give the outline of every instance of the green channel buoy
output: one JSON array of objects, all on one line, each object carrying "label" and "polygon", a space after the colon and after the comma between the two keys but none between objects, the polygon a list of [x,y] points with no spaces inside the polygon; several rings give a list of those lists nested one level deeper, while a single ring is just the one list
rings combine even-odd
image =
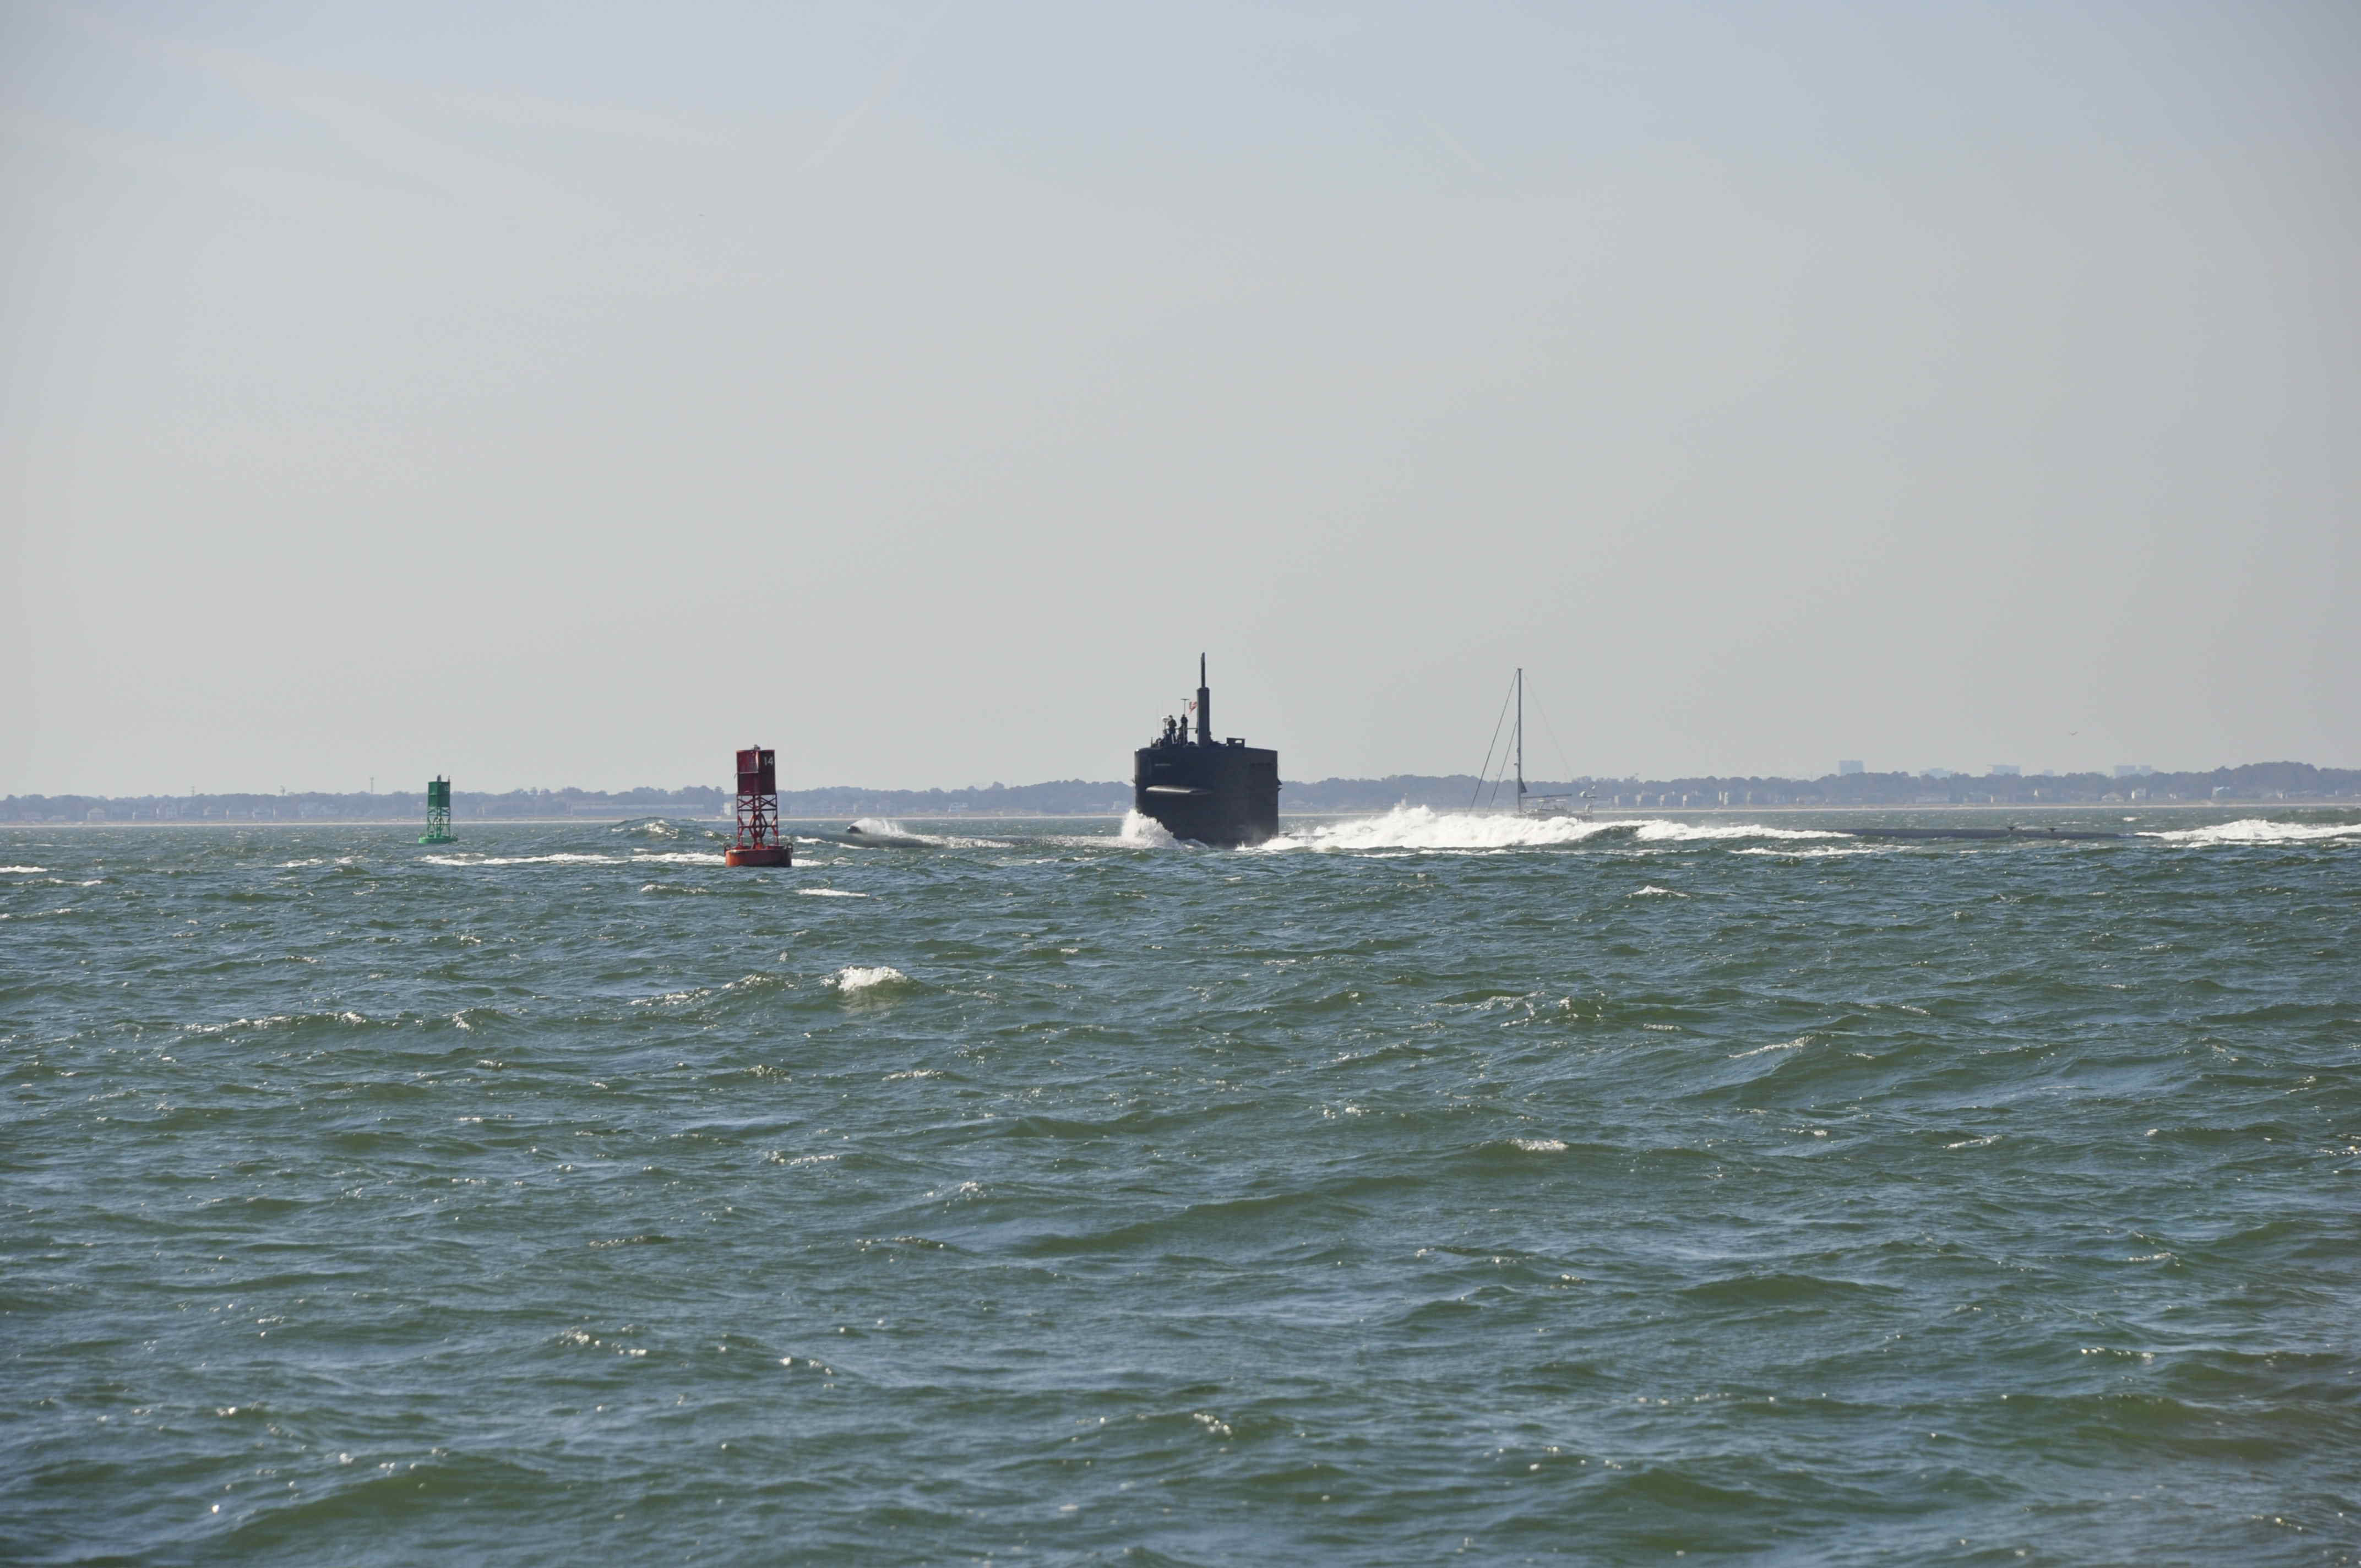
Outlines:
[{"label": "green channel buoy", "polygon": [[417,842],[426,845],[449,843],[455,841],[450,830],[450,782],[445,778],[439,777],[427,784],[427,802],[426,832]]}]

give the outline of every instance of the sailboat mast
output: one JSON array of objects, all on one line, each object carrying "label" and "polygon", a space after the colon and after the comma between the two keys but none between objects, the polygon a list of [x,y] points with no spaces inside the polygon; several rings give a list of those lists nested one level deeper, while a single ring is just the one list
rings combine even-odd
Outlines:
[{"label": "sailboat mast", "polygon": [[1519,666],[1516,673],[1516,719],[1515,740],[1516,800],[1519,809],[1527,792],[1522,771],[1523,737],[1522,725],[1522,669]]}]

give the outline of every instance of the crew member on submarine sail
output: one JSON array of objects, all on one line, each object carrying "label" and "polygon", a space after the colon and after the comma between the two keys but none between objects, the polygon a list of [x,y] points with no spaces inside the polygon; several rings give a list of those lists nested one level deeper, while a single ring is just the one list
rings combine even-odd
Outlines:
[{"label": "crew member on submarine sail", "polygon": [[1216,744],[1213,737],[1204,654],[1201,653],[1200,682],[1193,707],[1194,733],[1186,723],[1168,720],[1159,739],[1135,752],[1135,809],[1162,825],[1175,836],[1220,849],[1258,844],[1277,835],[1279,782],[1276,750],[1249,747],[1236,737]]}]

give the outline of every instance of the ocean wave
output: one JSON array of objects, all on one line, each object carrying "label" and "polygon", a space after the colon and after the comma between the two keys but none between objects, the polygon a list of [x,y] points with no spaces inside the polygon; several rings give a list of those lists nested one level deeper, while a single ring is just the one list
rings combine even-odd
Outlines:
[{"label": "ocean wave", "polygon": [[1776,857],[1785,859],[1811,859],[1838,858],[1888,853],[1894,846],[1888,845],[1853,845],[1850,846],[1818,846],[1788,848],[1750,847],[1734,850],[1739,855]]},{"label": "ocean wave", "polygon": [[848,835],[856,836],[871,843],[898,847],[937,847],[948,844],[948,839],[939,836],[915,833],[890,818],[861,817],[845,829]]},{"label": "ocean wave", "polygon": [[2249,818],[2197,828],[2176,830],[2145,830],[2136,836],[2191,846],[2250,844],[2275,845],[2346,839],[2361,839],[2361,823],[2338,824],[2286,822]]},{"label": "ocean wave", "polygon": [[847,841],[893,848],[964,848],[1004,849],[1012,847],[1005,841],[981,838],[922,833],[907,828],[891,818],[861,817],[847,829]]},{"label": "ocean wave", "polygon": [[457,867],[507,866],[532,864],[631,864],[630,858],[617,855],[556,852],[548,854],[504,857],[473,854],[421,856],[423,863]]},{"label": "ocean wave", "polygon": [[1696,823],[1651,818],[1589,820],[1465,811],[1440,811],[1425,806],[1397,806],[1382,815],[1317,825],[1283,834],[1260,847],[1267,851],[1309,850],[1323,852],[1400,850],[1481,850],[1574,847],[1607,836],[1651,843],[1708,842],[1730,839],[1832,839],[1845,835],[1824,830],[1779,828],[1755,824]]},{"label": "ocean wave", "polygon": [[669,840],[675,840],[693,836],[711,836],[711,829],[675,822],[659,817],[619,823],[608,829],[611,834]]},{"label": "ocean wave", "polygon": [[1268,853],[1298,850],[1330,852],[1396,849],[1428,850],[1490,850],[1569,846],[1606,833],[1626,833],[1636,825],[1631,822],[1585,822],[1576,818],[1548,818],[1436,810],[1424,806],[1397,806],[1379,816],[1314,825],[1287,832],[1259,847]]},{"label": "ocean wave", "polygon": [[1681,822],[1648,818],[1638,823],[1635,837],[1645,841],[1705,842],[1736,839],[1811,840],[1845,839],[1850,836],[1842,832],[1810,828],[1784,828],[1752,823],[1732,824]]},{"label": "ocean wave", "polygon": [[1815,1036],[1807,1034],[1792,1040],[1771,1043],[1730,1054],[1730,1059],[1738,1059],[1772,1053],[1800,1049],[1813,1043]]},{"label": "ocean wave", "polygon": [[223,1024],[186,1024],[179,1026],[182,1033],[194,1036],[223,1036],[246,1031],[259,1031],[326,1025],[351,1027],[375,1024],[380,1026],[399,1026],[399,1020],[372,1020],[358,1012],[347,1009],[333,1013],[277,1014],[252,1017],[240,1017]]},{"label": "ocean wave", "polygon": [[1114,842],[1133,848],[1165,849],[1179,847],[1180,840],[1159,822],[1136,810],[1127,811]]},{"label": "ocean wave", "polygon": [[0,867],[0,874],[45,874],[48,868],[27,865],[8,865]]},{"label": "ocean wave", "polygon": [[[459,843],[412,847],[416,826],[29,832],[8,840],[71,863],[0,879],[0,987],[19,1245],[0,1277],[20,1378],[17,1449],[38,1459],[27,1558],[346,1555],[527,1557],[598,1481],[620,1555],[776,1556],[776,1512],[675,1506],[800,1466],[829,1482],[796,1503],[810,1540],[892,1540],[913,1562],[959,1556],[979,1535],[959,1499],[1008,1495],[983,1531],[1070,1557],[1208,1562],[1244,1554],[1239,1530],[1136,1502],[1158,1487],[1235,1502],[1296,1556],[1375,1562],[1509,1555],[1580,1538],[1601,1557],[1906,1557],[1982,1538],[2087,1560],[2170,1560],[2212,1530],[2251,1557],[2338,1539],[2350,1400],[2351,1182],[2361,1174],[2361,1098],[2345,1067],[2361,1022],[2348,953],[2359,810],[2268,802],[2324,834],[2263,852],[2133,839],[2075,848],[1747,838],[1642,839],[1636,810],[1557,847],[1237,857],[1169,843],[1144,822],[918,817],[927,834],[993,833],[1017,847],[871,850],[830,837],[793,875],[721,873],[711,838],[610,835],[609,822],[467,823]],[[517,1446],[468,1410],[597,1411],[620,1412],[619,1444],[477,1475],[467,1451]],[[1703,827],[1992,823],[2002,814],[1763,807],[1682,817]],[[1285,1381],[1233,1377],[1203,1352],[1239,1320],[1285,1330]],[[2261,804],[2146,814],[2150,830],[2223,823]],[[2086,1486],[2146,1467],[2197,1475],[2191,1488]],[[351,852],[357,866],[275,877],[270,860]],[[509,1343],[500,1357],[447,1354],[454,1332]],[[2110,813],[2040,811],[2037,819],[2133,830]],[[1893,862],[1852,872],[1801,857],[1857,852]],[[467,1248],[389,1247],[389,1226]],[[1142,1352],[1143,1301],[1174,1332]],[[828,1446],[831,1409],[867,1435]],[[358,1358],[367,1378],[303,1376]],[[2198,1294],[2220,1310],[2173,1332]]]},{"label": "ocean wave", "polygon": [[847,966],[840,970],[825,982],[848,998],[871,994],[883,994],[910,986],[914,983],[906,974],[891,966]]}]

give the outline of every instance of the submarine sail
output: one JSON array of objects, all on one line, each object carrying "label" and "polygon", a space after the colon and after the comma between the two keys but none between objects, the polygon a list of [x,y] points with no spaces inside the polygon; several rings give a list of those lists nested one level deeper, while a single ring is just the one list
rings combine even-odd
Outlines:
[{"label": "submarine sail", "polygon": [[1216,744],[1210,721],[1210,692],[1202,652],[1199,686],[1189,718],[1168,718],[1158,739],[1135,752],[1135,809],[1162,825],[1177,838],[1193,839],[1213,847],[1231,848],[1260,843],[1278,835],[1278,751],[1248,746],[1235,737]]}]

